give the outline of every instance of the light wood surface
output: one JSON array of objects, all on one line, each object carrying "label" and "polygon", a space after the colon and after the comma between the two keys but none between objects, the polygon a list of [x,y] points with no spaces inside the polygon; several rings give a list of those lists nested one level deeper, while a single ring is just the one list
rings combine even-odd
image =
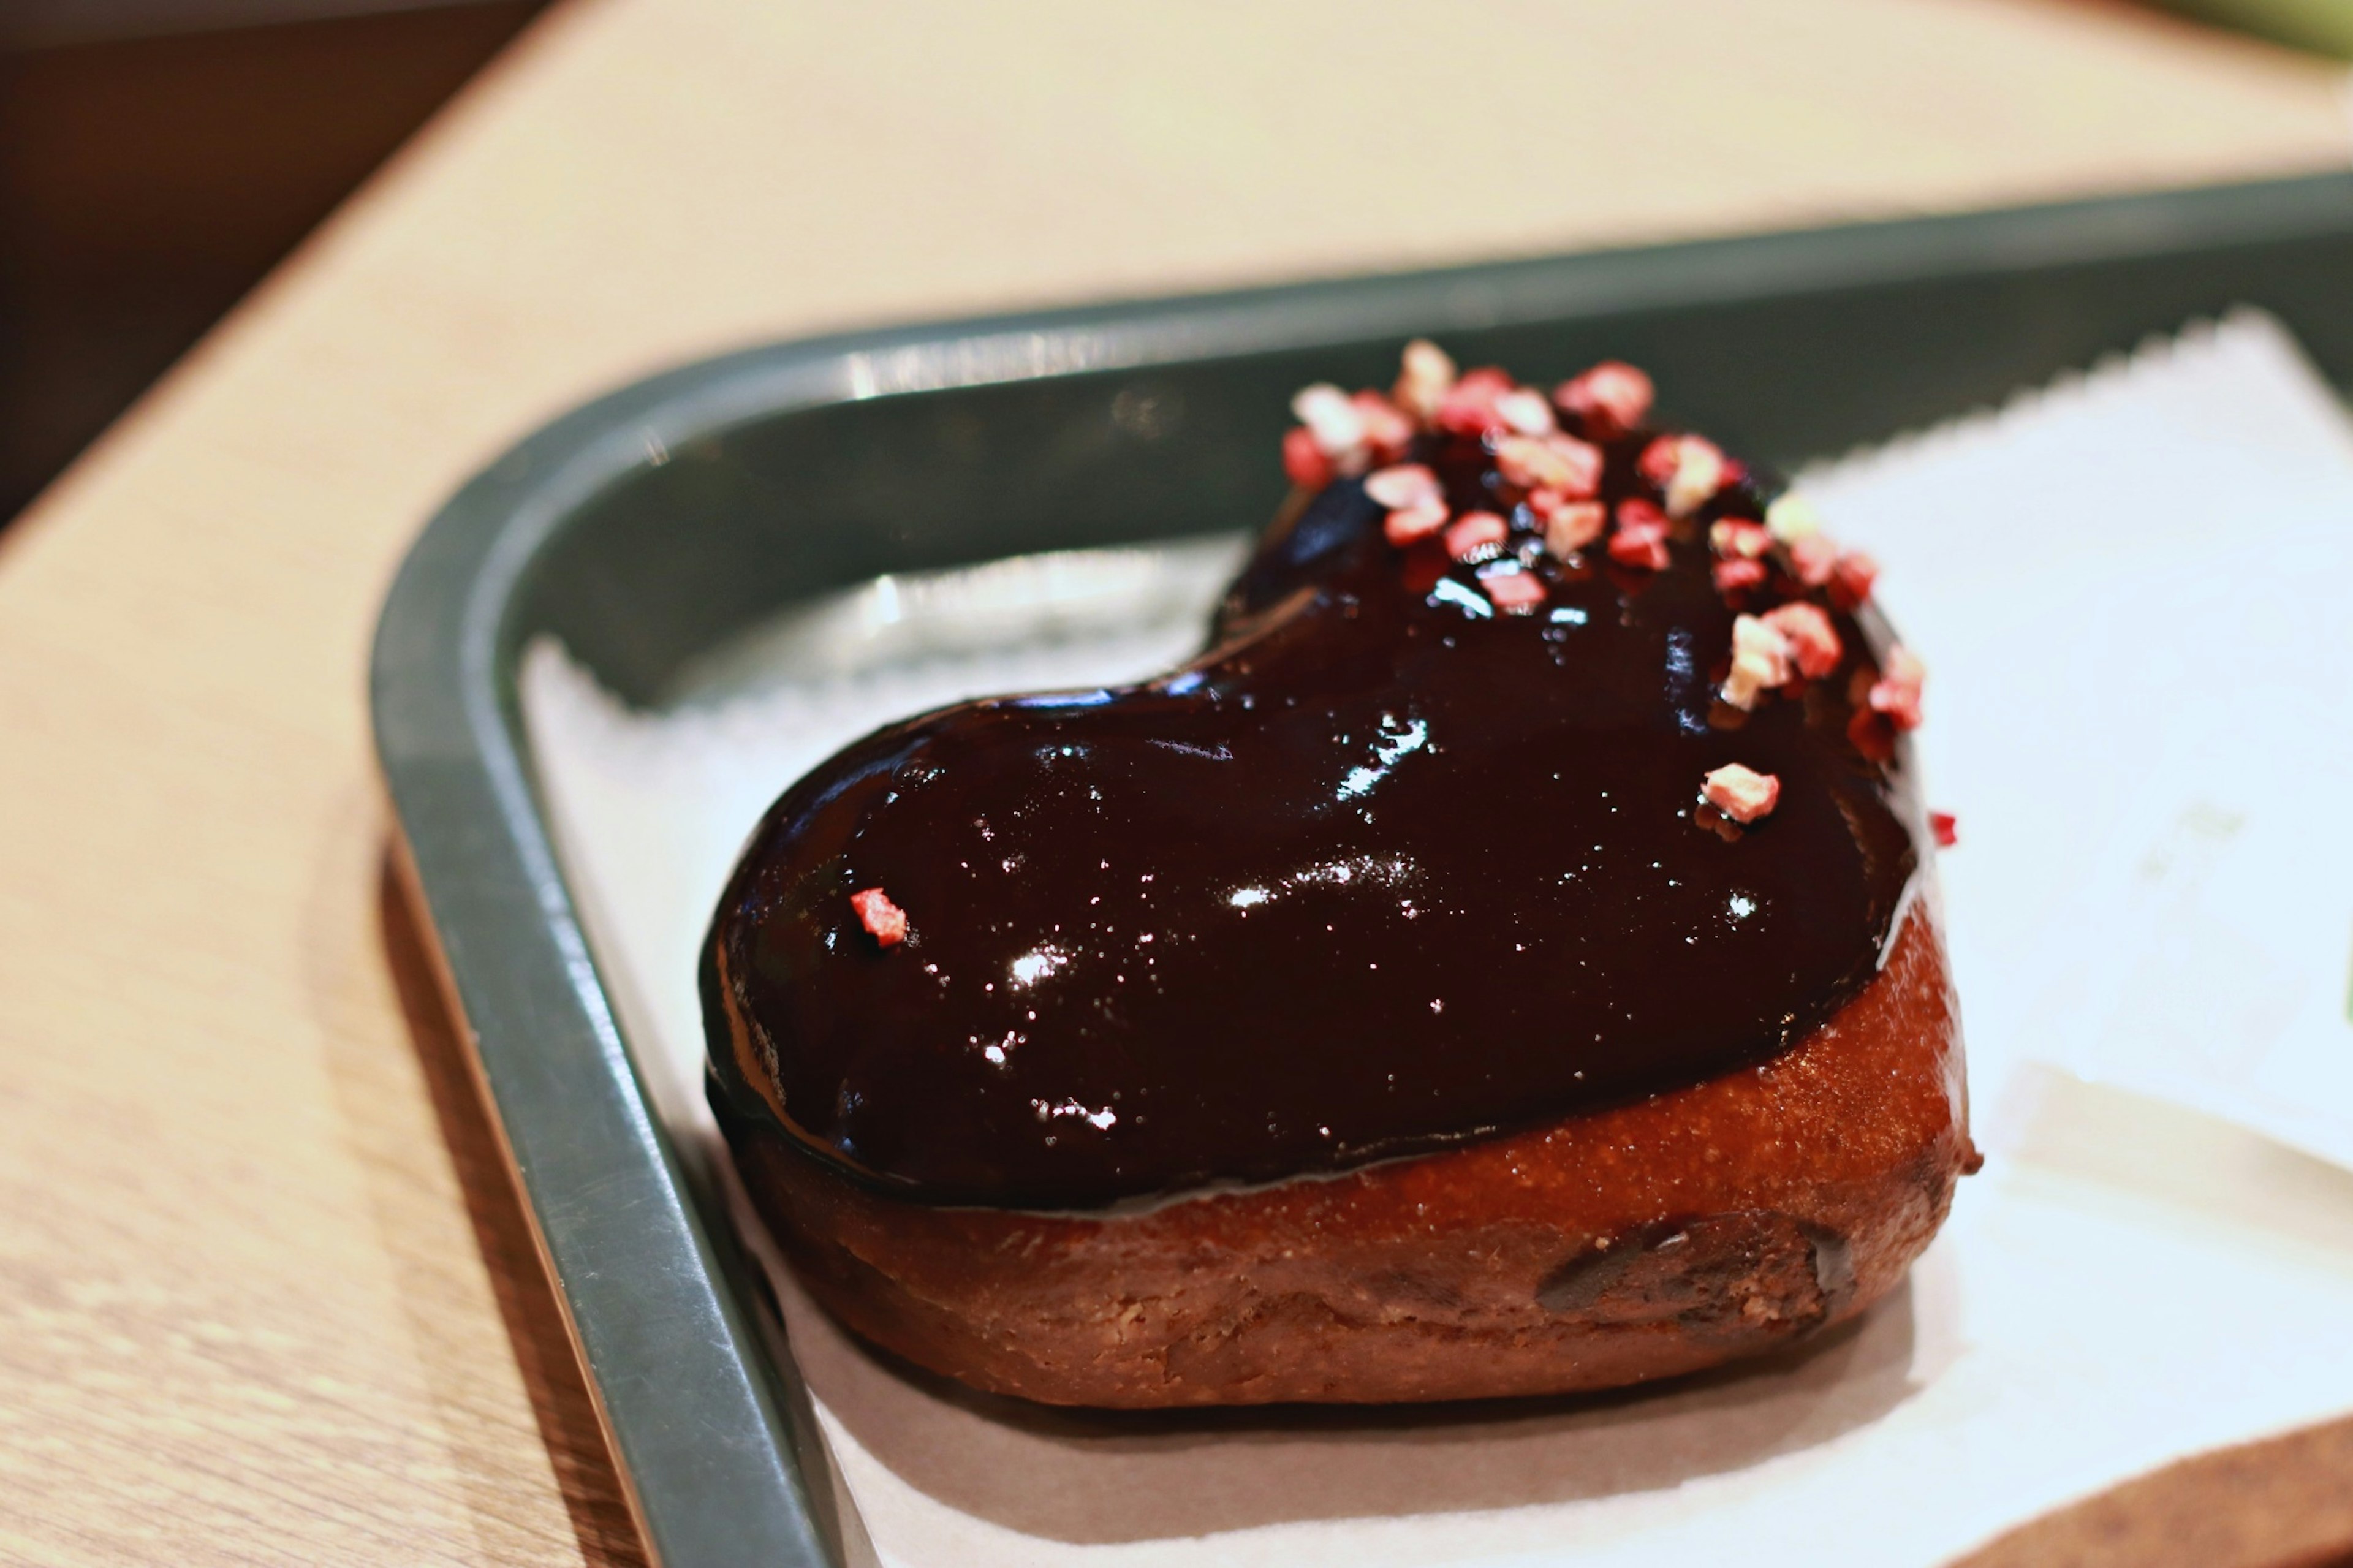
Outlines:
[{"label": "light wood surface", "polygon": [[2348,162],[2348,121],[2336,69],[2132,12],[2051,0],[1667,0],[1390,8],[1355,3],[828,7],[700,0],[582,0],[552,15],[0,542],[0,1562],[290,1564],[629,1561],[635,1548],[484,1121],[382,889],[385,831],[363,708],[364,656],[376,602],[407,540],[467,471],[565,405],[657,365],[754,339],[857,322],[2331,166]]}]

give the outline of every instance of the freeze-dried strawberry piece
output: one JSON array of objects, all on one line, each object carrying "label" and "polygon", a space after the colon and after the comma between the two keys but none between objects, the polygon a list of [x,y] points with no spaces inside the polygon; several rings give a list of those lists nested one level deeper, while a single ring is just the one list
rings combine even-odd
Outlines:
[{"label": "freeze-dried strawberry piece", "polygon": [[1920,689],[1916,688],[1883,680],[1874,684],[1869,695],[1868,702],[1871,710],[1884,716],[1898,731],[1917,729],[1924,721]]},{"label": "freeze-dried strawberry piece", "polygon": [[1767,552],[1771,542],[1770,535],[1762,524],[1752,520],[1726,517],[1711,524],[1709,534],[1711,548],[1720,556],[1750,559],[1761,558]]},{"label": "freeze-dried strawberry piece", "polygon": [[1835,670],[1842,653],[1842,644],[1827,613],[1811,603],[1799,601],[1783,605],[1765,614],[1763,621],[1784,637],[1799,671],[1810,679],[1819,679]]},{"label": "freeze-dried strawberry piece", "polygon": [[1717,561],[1713,567],[1713,583],[1720,595],[1757,588],[1765,583],[1767,574],[1765,563],[1759,560],[1735,557]]},{"label": "freeze-dried strawberry piece", "polygon": [[1786,636],[1757,616],[1736,616],[1733,628],[1733,654],[1730,668],[1718,694],[1726,703],[1745,710],[1752,709],[1762,692],[1788,684],[1793,672],[1793,651]]},{"label": "freeze-dried strawberry piece", "polygon": [[1665,509],[1670,517],[1684,518],[1719,492],[1725,482],[1725,458],[1720,449],[1701,437],[1686,435],[1657,437],[1646,447],[1637,462],[1641,475],[1663,490]]},{"label": "freeze-dried strawberry piece", "polygon": [[1611,439],[1638,426],[1649,413],[1654,395],[1651,377],[1636,367],[1618,361],[1604,361],[1556,387],[1553,400],[1563,411],[1579,417],[1587,433],[1599,439]]},{"label": "freeze-dried strawberry piece", "polygon": [[1482,577],[1480,585],[1497,607],[1507,614],[1523,615],[1531,613],[1546,596],[1546,586],[1535,574],[1522,570],[1496,573]]},{"label": "freeze-dried strawberry piece", "polygon": [[1662,436],[1653,438],[1646,445],[1637,459],[1637,472],[1649,483],[1662,489],[1672,479],[1680,460],[1680,437]]},{"label": "freeze-dried strawberry piece", "polygon": [[1630,497],[1619,502],[1616,509],[1616,521],[1620,528],[1634,528],[1644,531],[1655,530],[1663,537],[1670,525],[1670,519],[1655,503],[1640,497]]},{"label": "freeze-dried strawberry piece", "polygon": [[1456,435],[1481,436],[1506,427],[1497,406],[1498,400],[1514,387],[1509,375],[1496,367],[1482,367],[1462,374],[1441,399],[1435,422],[1440,429]]},{"label": "freeze-dried strawberry piece", "polygon": [[1727,468],[1721,450],[1701,437],[1684,436],[1681,440],[1678,464],[1666,488],[1666,509],[1672,517],[1687,517],[1719,493],[1727,481]]},{"label": "freeze-dried strawberry piece", "polygon": [[1556,434],[1545,438],[1545,447],[1560,467],[1564,477],[1552,487],[1574,500],[1593,499],[1599,492],[1604,463],[1603,454],[1598,447],[1564,434]]},{"label": "freeze-dried strawberry piece", "polygon": [[849,901],[863,927],[875,940],[879,946],[886,948],[902,943],[908,934],[909,923],[907,914],[888,898],[883,889],[876,888],[852,893]]},{"label": "freeze-dried strawberry piece", "polygon": [[1662,534],[1653,534],[1645,530],[1627,530],[1622,528],[1609,540],[1608,551],[1612,560],[1623,566],[1653,571],[1664,570],[1670,563],[1671,557]]},{"label": "freeze-dried strawberry piece", "polygon": [[1742,825],[1749,825],[1770,814],[1777,806],[1781,786],[1776,774],[1761,773],[1737,763],[1725,764],[1705,774],[1701,794],[1705,803]]},{"label": "freeze-dried strawberry piece", "polygon": [[1930,811],[1927,816],[1935,841],[1939,848],[1954,847],[1957,841],[1957,820],[1954,814],[1939,811]]},{"label": "freeze-dried strawberry piece", "polygon": [[1522,436],[1539,437],[1549,435],[1556,431],[1556,424],[1550,405],[1541,394],[1530,388],[1515,387],[1496,399],[1495,408],[1505,427]]},{"label": "freeze-dried strawberry piece", "polygon": [[1539,439],[1522,436],[1507,436],[1495,442],[1493,455],[1498,471],[1507,483],[1530,490],[1556,488],[1553,482],[1559,466]]},{"label": "freeze-dried strawberry piece", "polygon": [[1320,450],[1335,460],[1361,446],[1365,437],[1363,419],[1348,395],[1330,383],[1316,383],[1298,390],[1291,405],[1294,416],[1311,431]]},{"label": "freeze-dried strawberry piece", "polygon": [[1919,660],[1900,646],[1891,647],[1881,662],[1879,678],[1870,688],[1865,700],[1869,710],[1884,717],[1895,729],[1906,731],[1917,728],[1923,721],[1922,699],[1926,670]]},{"label": "freeze-dried strawberry piece", "polygon": [[1810,588],[1822,586],[1830,582],[1835,570],[1837,559],[1837,548],[1824,534],[1811,533],[1794,539],[1787,547],[1792,575]]},{"label": "freeze-dried strawberry piece", "polygon": [[1355,394],[1350,402],[1359,416],[1363,430],[1363,440],[1369,460],[1377,463],[1394,463],[1405,454],[1416,433],[1415,422],[1377,392],[1366,390]]},{"label": "freeze-dried strawberry piece", "polygon": [[1637,497],[1620,502],[1617,510],[1617,527],[1607,545],[1611,559],[1622,565],[1660,571],[1668,565],[1670,558],[1667,546],[1668,519],[1656,506]]},{"label": "freeze-dried strawberry piece", "polygon": [[1335,467],[1317,444],[1313,432],[1303,425],[1287,430],[1282,441],[1282,461],[1285,473],[1294,486],[1310,491],[1321,490],[1337,476]]},{"label": "freeze-dried strawberry piece", "polygon": [[1858,607],[1870,598],[1879,573],[1878,565],[1872,556],[1860,551],[1850,551],[1840,554],[1834,565],[1829,584],[1833,601],[1848,611]]},{"label": "freeze-dried strawberry piece", "polygon": [[1423,464],[1409,464],[1378,468],[1366,476],[1363,483],[1367,497],[1381,506],[1393,510],[1416,506],[1442,499],[1441,486],[1434,471]]},{"label": "freeze-dried strawberry piece", "polygon": [[1768,505],[1765,520],[1766,525],[1775,540],[1787,544],[1799,538],[1818,533],[1822,530],[1820,516],[1809,501],[1794,491],[1783,495]]},{"label": "freeze-dried strawberry piece", "polygon": [[1384,535],[1389,543],[1402,547],[1433,537],[1444,527],[1451,513],[1442,499],[1433,499],[1415,505],[1390,510],[1384,522]]},{"label": "freeze-dried strawberry piece", "polygon": [[1564,560],[1593,543],[1604,531],[1608,521],[1605,509],[1599,501],[1583,500],[1562,501],[1547,509],[1535,508],[1535,497],[1531,497],[1531,506],[1546,520],[1545,548],[1555,558]]},{"label": "freeze-dried strawberry piece", "polygon": [[1402,353],[1400,374],[1390,394],[1397,405],[1425,426],[1434,423],[1448,392],[1455,384],[1457,374],[1453,360],[1433,342],[1419,338],[1408,343]]},{"label": "freeze-dried strawberry piece", "polygon": [[1496,441],[1494,454],[1498,469],[1507,482],[1525,489],[1548,489],[1571,499],[1588,499],[1597,493],[1603,463],[1600,449],[1573,437],[1556,435],[1547,437],[1511,436]]},{"label": "freeze-dried strawberry piece", "polygon": [[1458,562],[1493,555],[1508,540],[1509,529],[1504,519],[1493,512],[1479,511],[1465,514],[1446,529],[1444,542],[1448,553]]}]

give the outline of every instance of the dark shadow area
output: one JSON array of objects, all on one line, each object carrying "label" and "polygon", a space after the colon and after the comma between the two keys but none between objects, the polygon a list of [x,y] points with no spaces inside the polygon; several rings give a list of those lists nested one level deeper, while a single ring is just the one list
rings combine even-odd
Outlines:
[{"label": "dark shadow area", "polygon": [[595,1568],[647,1568],[648,1562],[583,1373],[501,1147],[441,993],[433,963],[397,874],[387,861],[379,874],[378,903],[385,949],[431,1101],[464,1193],[469,1215],[585,1561]]},{"label": "dark shadow area", "polygon": [[88,6],[83,26],[37,29],[0,7],[0,526],[16,512],[518,31],[545,0],[482,0],[240,26],[206,26],[220,5],[141,7],[142,36],[108,36],[105,5]]}]

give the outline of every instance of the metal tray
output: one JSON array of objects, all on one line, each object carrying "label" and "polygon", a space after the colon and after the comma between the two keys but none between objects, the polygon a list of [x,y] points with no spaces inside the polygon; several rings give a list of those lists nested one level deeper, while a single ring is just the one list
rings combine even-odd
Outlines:
[{"label": "metal tray", "polygon": [[397,576],[377,631],[372,679],[376,737],[413,879],[643,1531],[668,1568],[838,1563],[860,1543],[763,1291],[729,1233],[710,1175],[681,1156],[631,1059],[559,871],[537,801],[515,690],[519,653],[532,637],[552,633],[625,699],[654,702],[699,658],[784,606],[886,573],[1254,526],[1282,498],[1274,447],[1290,391],[1307,380],[1384,381],[1406,336],[1436,333],[1466,364],[1498,359],[1539,383],[1608,354],[1644,363],[1665,390],[1670,412],[1749,454],[1789,465],[1967,409],[2203,314],[2252,303],[2282,317],[2338,387],[2353,384],[2353,174],[2327,176],[1587,255],[863,333],[758,349],[681,368],[600,398],[531,437],[468,484],[428,525]]}]

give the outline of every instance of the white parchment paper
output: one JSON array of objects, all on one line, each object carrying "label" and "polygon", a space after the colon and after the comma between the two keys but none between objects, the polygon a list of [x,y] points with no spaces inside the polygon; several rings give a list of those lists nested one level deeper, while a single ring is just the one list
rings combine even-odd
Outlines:
[{"label": "white parchment paper", "polygon": [[[1798,1354],[1640,1394],[1443,1409],[1104,1416],[1041,1411],[970,1395],[872,1357],[781,1280],[790,1336],[876,1554],[893,1568],[1286,1564],[1942,1562],[2021,1520],[2178,1457],[2353,1409],[2353,857],[2341,824],[2353,775],[2353,437],[2331,395],[2269,320],[2242,315],[1942,429],[1805,476],[1836,532],[1880,555],[1883,599],[1931,671],[1923,755],[1932,799],[1961,818],[1941,868],[1987,1170],[1964,1184],[1950,1223],[1897,1297]],[[983,691],[1091,684],[1145,674],[1187,651],[1231,550],[1211,544],[1154,565],[1111,554],[1005,567],[987,580],[884,582],[754,640],[704,674],[701,697],[654,713],[626,711],[552,646],[526,659],[523,705],[560,852],[630,1041],[673,1126],[702,1126],[693,955],[741,837],[784,784],[846,741],[891,718]]]}]

